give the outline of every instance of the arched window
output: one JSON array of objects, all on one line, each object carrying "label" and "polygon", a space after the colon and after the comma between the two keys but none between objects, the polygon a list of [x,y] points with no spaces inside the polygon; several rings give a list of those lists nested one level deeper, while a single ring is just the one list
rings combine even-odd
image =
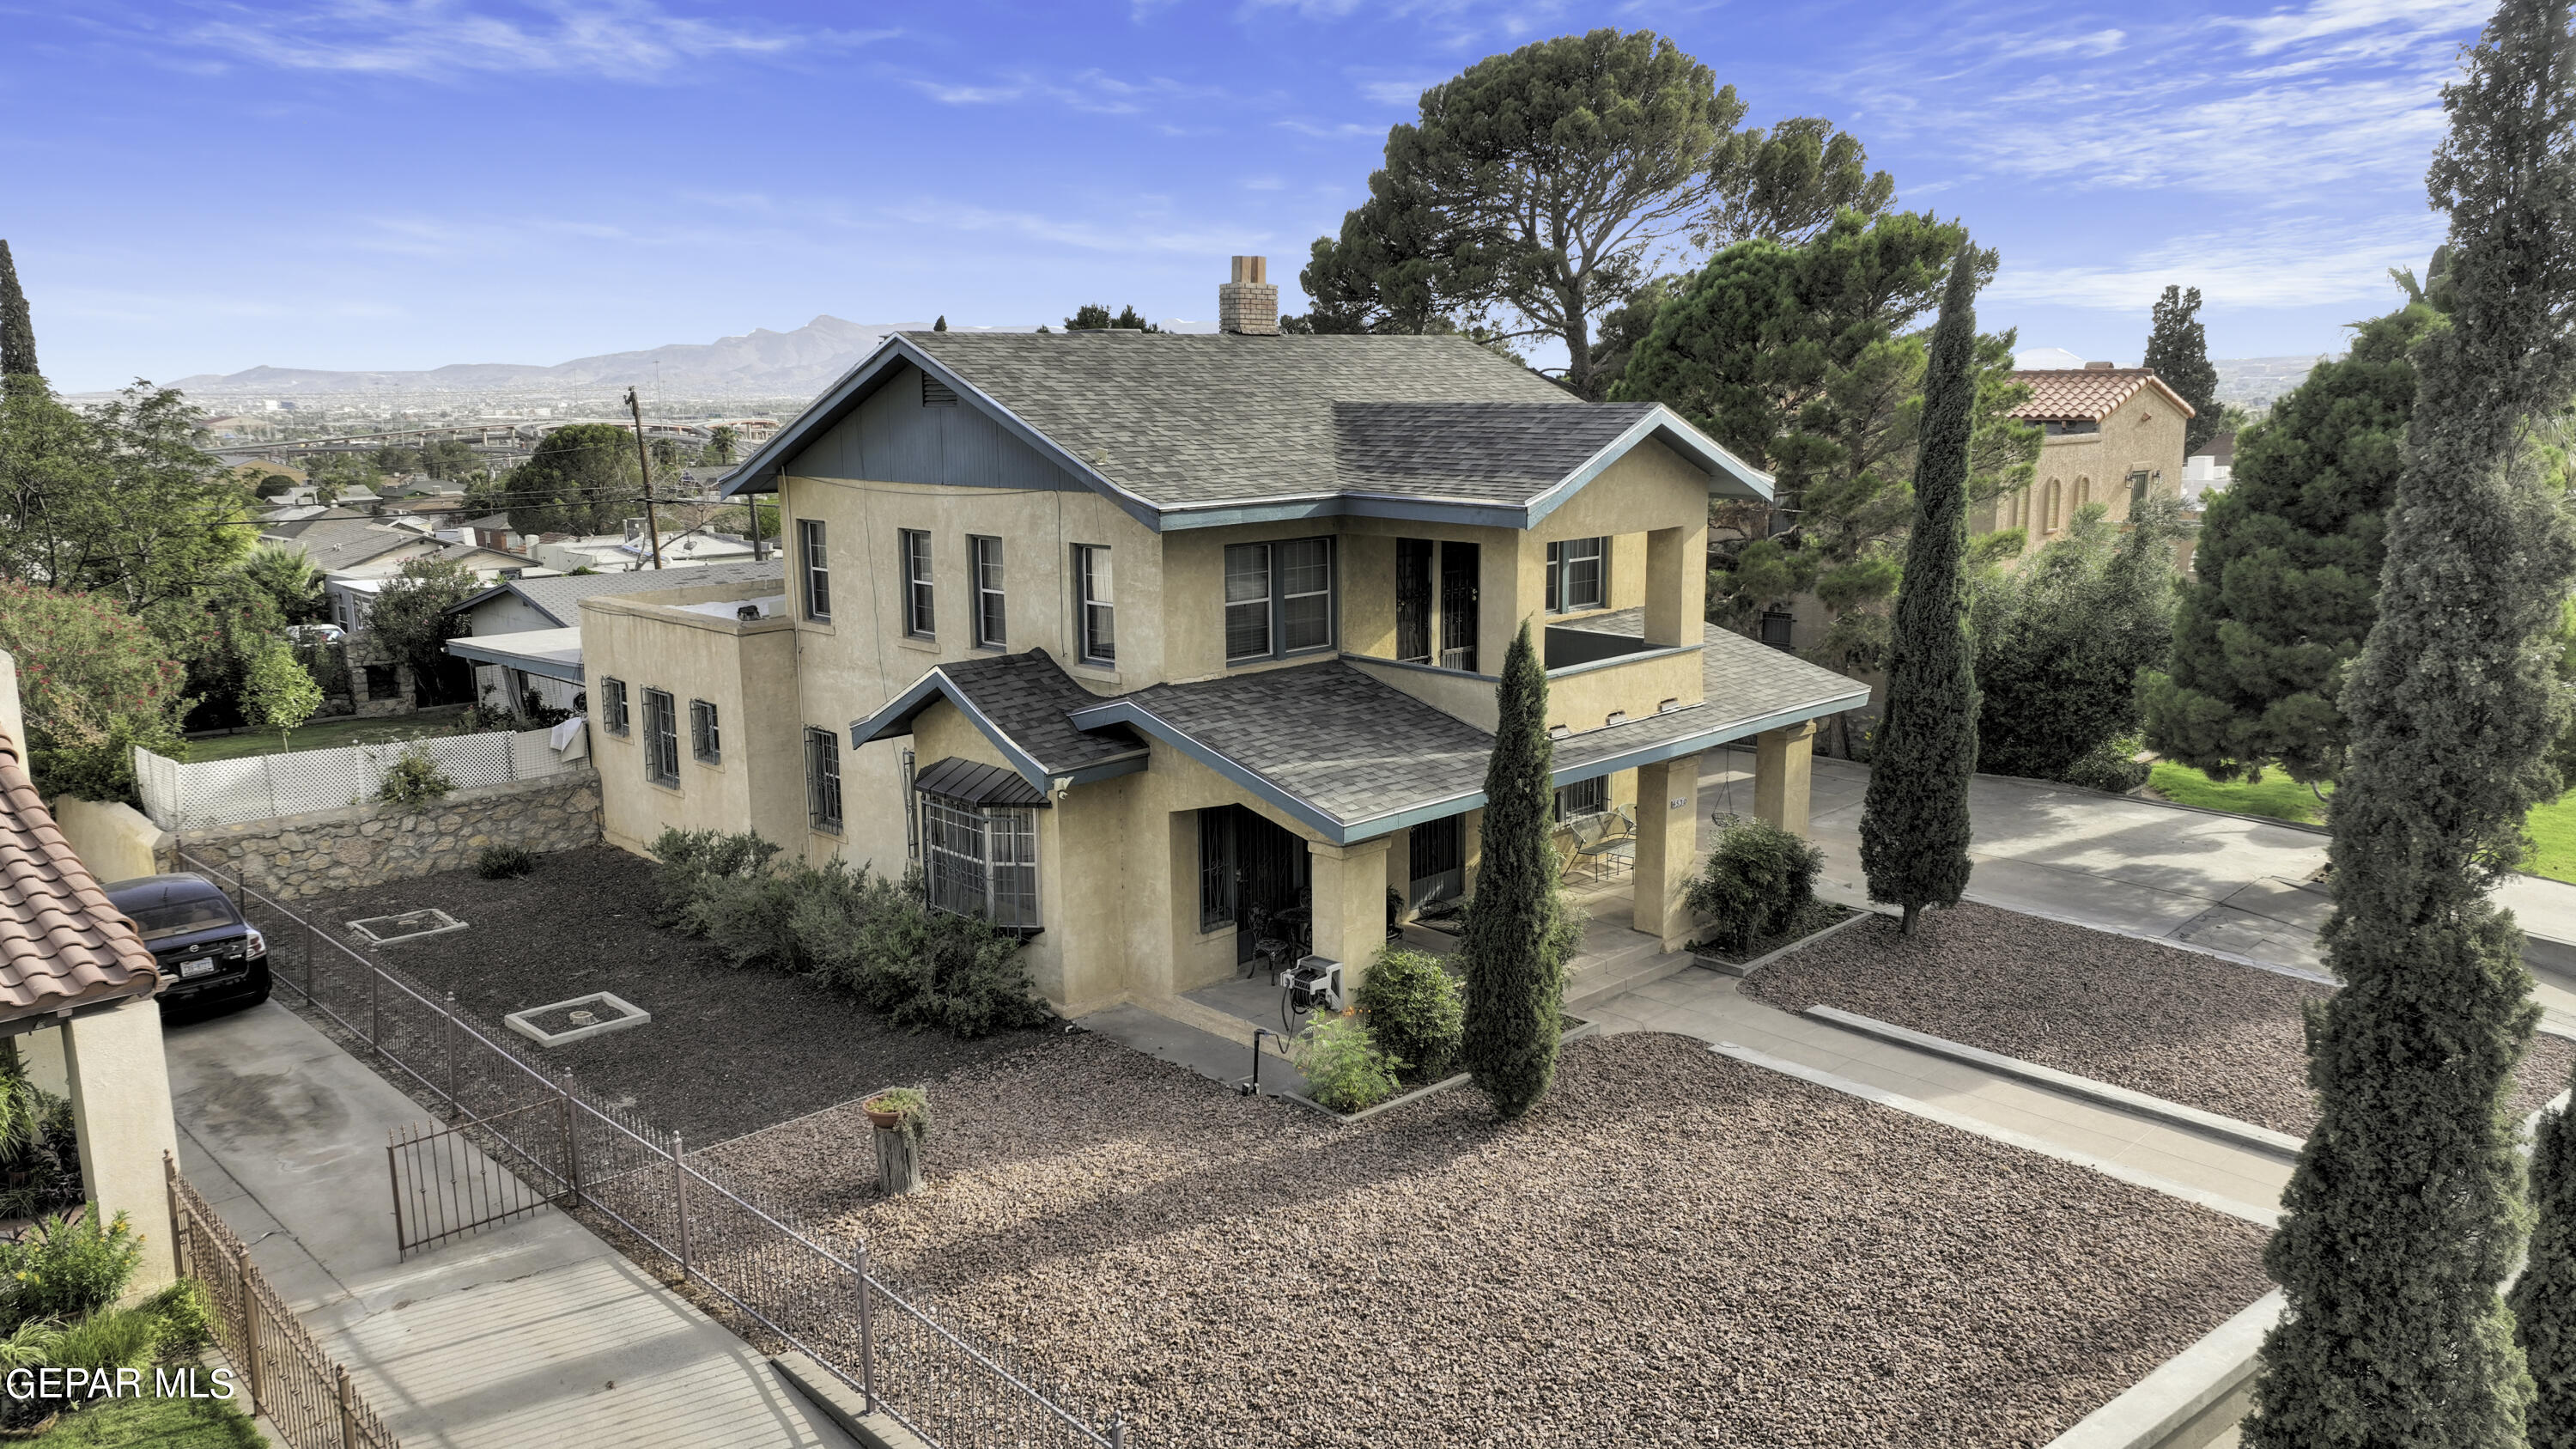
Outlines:
[{"label": "arched window", "polygon": [[2062,524],[2062,486],[2061,481],[2053,478],[2048,481],[2042,527],[2042,532],[2055,532]]},{"label": "arched window", "polygon": [[2079,510],[2091,502],[2089,477],[2080,477],[2076,482],[2073,494],[2073,509]]}]

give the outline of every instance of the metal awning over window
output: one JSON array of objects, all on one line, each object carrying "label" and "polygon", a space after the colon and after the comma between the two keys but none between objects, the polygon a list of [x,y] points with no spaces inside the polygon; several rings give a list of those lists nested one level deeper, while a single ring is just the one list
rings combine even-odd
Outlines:
[{"label": "metal awning over window", "polygon": [[919,793],[935,795],[979,809],[1048,806],[1047,797],[1016,772],[1001,766],[984,764],[952,756],[917,770],[913,787]]}]

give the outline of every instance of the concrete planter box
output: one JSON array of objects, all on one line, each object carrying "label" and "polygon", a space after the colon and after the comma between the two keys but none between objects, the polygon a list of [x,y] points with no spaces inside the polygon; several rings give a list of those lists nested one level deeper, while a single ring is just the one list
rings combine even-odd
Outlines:
[{"label": "concrete planter box", "polygon": [[[505,1026],[543,1046],[551,1047],[648,1024],[651,1020],[650,1014],[611,993],[598,992],[510,1014],[504,1017]],[[621,1013],[611,1019],[550,1031],[538,1024],[539,1019],[561,1011],[565,1013],[602,1007]]]}]

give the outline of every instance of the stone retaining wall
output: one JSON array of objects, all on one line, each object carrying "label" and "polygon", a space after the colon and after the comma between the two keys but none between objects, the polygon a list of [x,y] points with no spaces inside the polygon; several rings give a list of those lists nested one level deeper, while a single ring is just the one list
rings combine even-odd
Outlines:
[{"label": "stone retaining wall", "polygon": [[596,844],[600,838],[600,794],[596,770],[584,769],[538,779],[460,790],[419,809],[375,803],[215,827],[185,835],[181,848],[229,876],[239,867],[251,888],[288,900],[401,879],[470,868],[484,847],[511,844],[539,855]]}]

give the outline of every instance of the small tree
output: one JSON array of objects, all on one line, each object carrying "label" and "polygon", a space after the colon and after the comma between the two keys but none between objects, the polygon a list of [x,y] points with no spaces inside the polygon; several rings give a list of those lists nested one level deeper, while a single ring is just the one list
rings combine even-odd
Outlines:
[{"label": "small tree", "polygon": [[429,680],[445,661],[444,643],[464,633],[464,620],[446,611],[474,591],[479,584],[472,572],[461,564],[416,558],[403,564],[396,577],[381,589],[367,614],[367,626],[383,656],[410,666],[418,678]]},{"label": "small tree", "polygon": [[29,308],[18,279],[7,242],[0,238],[0,376],[37,376],[39,372]]},{"label": "small tree", "polygon": [[1975,250],[1963,245],[1955,262],[1931,343],[1907,562],[1895,608],[1889,680],[1861,823],[1861,856],[1871,899],[1902,906],[1904,933],[1914,933],[1923,906],[1956,906],[1970,875],[1968,790],[1977,755],[1977,688],[1966,624],[1965,556],[1968,455],[1976,390],[1974,324]]},{"label": "small tree", "polygon": [[143,623],[106,598],[0,583],[0,645],[17,659],[30,762],[42,794],[75,793],[90,799],[137,804],[130,753],[136,744],[173,755],[184,748],[177,721],[189,703],[184,693],[185,669]]},{"label": "small tree", "polygon": [[323,703],[323,690],[297,658],[294,650],[282,642],[273,642],[250,661],[244,691],[245,713],[262,727],[280,732],[282,749],[290,748],[288,740],[292,730],[307,722]]},{"label": "small tree", "polygon": [[1468,963],[1468,988],[1463,1056],[1478,1085],[1505,1118],[1521,1116],[1544,1095],[1553,1077],[1561,1030],[1562,955],[1556,857],[1550,847],[1552,746],[1546,729],[1547,685],[1526,620],[1505,657],[1498,690],[1498,726],[1485,784],[1486,801],[1480,829],[1482,859],[1463,944]]}]

